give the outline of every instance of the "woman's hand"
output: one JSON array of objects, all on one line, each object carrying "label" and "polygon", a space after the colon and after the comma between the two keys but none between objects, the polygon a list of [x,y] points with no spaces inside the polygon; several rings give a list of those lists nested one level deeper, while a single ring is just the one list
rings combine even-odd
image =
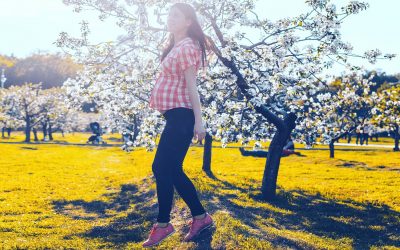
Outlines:
[{"label": "woman's hand", "polygon": [[204,126],[202,121],[198,122],[196,120],[194,128],[194,138],[198,139],[197,140],[197,142],[201,142],[205,137],[206,133],[205,126]]}]

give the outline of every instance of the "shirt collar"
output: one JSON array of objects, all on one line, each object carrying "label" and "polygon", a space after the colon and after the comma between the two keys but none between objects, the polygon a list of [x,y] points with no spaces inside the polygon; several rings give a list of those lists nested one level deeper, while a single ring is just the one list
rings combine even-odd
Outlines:
[{"label": "shirt collar", "polygon": [[176,47],[180,45],[185,41],[188,39],[192,39],[189,37],[185,37],[185,38],[181,40],[173,46]]}]

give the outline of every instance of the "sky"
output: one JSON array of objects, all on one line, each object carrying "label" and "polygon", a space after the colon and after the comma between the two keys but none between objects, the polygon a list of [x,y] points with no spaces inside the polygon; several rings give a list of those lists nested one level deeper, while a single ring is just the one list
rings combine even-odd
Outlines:
[{"label": "sky", "polygon": [[[74,13],[72,7],[63,4],[61,0],[0,0],[0,54],[12,55],[19,57],[24,57],[37,52],[62,52],[53,44],[57,39],[59,33],[64,31],[74,36],[78,36],[80,32],[80,22],[84,20],[89,22],[91,33],[90,38],[91,42],[97,42],[113,40],[123,31],[111,21],[102,22],[98,20],[96,12]],[[384,53],[394,53],[399,56],[391,61],[385,60],[372,65],[366,61],[357,59],[351,61],[357,64],[362,65],[371,70],[375,69],[386,72],[388,74],[400,73],[400,33],[398,29],[400,22],[400,16],[397,12],[400,8],[400,0],[364,0],[370,4],[370,8],[357,15],[349,17],[342,27],[342,33],[344,40],[349,42],[353,45],[355,53],[361,54],[366,50],[378,48]],[[260,16],[275,20],[285,17],[295,16],[308,10],[304,0],[259,0],[257,7]],[[341,0],[331,0],[336,6],[341,6],[349,1]],[[339,74],[343,69],[340,65],[334,68],[335,74]]]}]

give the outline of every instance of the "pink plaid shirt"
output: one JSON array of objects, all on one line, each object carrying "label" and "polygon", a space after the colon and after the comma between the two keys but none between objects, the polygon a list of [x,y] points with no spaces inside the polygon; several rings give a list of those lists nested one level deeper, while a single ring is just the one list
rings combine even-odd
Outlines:
[{"label": "pink plaid shirt", "polygon": [[189,93],[184,75],[184,71],[189,67],[193,65],[197,74],[201,61],[201,50],[190,37],[186,37],[177,43],[171,50],[161,63],[161,71],[158,76],[155,84],[151,92],[149,107],[160,111],[180,107],[193,108],[189,97]]}]

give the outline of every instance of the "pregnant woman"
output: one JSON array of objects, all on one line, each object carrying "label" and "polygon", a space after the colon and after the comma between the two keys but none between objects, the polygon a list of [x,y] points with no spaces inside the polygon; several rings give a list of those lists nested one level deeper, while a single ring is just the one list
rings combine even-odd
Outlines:
[{"label": "pregnant woman", "polygon": [[195,11],[191,5],[176,2],[170,9],[167,24],[170,33],[169,44],[163,52],[161,58],[161,71],[158,76],[150,98],[150,107],[159,111],[167,121],[161,136],[152,166],[152,170],[156,180],[158,203],[159,207],[157,223],[153,225],[148,239],[143,243],[143,247],[150,247],[156,245],[176,231],[170,221],[170,214],[172,207],[174,191],[174,187],[188,206],[193,217],[190,223],[190,229],[183,241],[190,241],[203,230],[213,225],[213,221],[210,215],[206,212],[199,199],[194,185],[184,172],[182,164],[193,137],[201,141],[205,136],[206,131],[202,119],[200,101],[196,83],[196,77],[200,65],[204,66],[205,62],[206,38],[198,22]]}]

